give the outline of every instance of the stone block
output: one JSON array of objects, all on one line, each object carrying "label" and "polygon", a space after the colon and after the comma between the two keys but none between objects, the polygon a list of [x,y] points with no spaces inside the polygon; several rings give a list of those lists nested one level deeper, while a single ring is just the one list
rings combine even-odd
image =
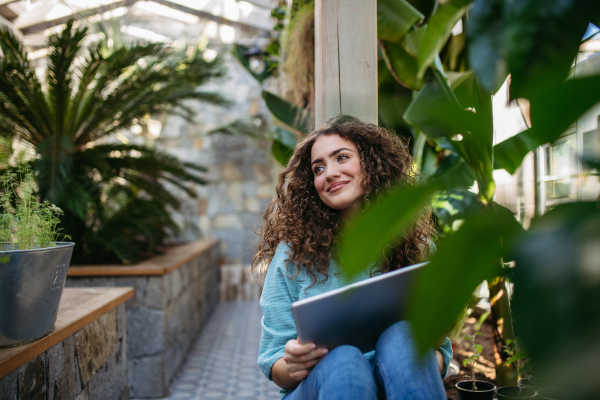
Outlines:
[{"label": "stone block", "polygon": [[18,370],[18,391],[20,399],[35,400],[46,400],[47,385],[46,384],[46,353],[43,353],[20,367]]},{"label": "stone block", "polygon": [[75,399],[76,400],[89,400],[89,393],[87,385],[77,396]]},{"label": "stone block", "polygon": [[180,343],[177,343],[167,350],[165,354],[165,378],[168,383],[173,379],[180,368],[183,362],[184,356],[183,348],[188,347]]},{"label": "stone block", "polygon": [[127,361],[126,348],[123,348],[125,339],[120,339],[114,347],[111,355],[104,365],[98,370],[90,380],[88,386],[88,396],[89,400],[103,400],[107,399],[126,400],[129,398],[129,392],[127,374],[127,369],[128,365]]},{"label": "stone block", "polygon": [[257,198],[251,197],[253,198],[246,198],[244,201],[245,210],[252,213],[259,213],[261,212],[259,199]]},{"label": "stone block", "polygon": [[271,166],[268,164],[258,163],[254,163],[252,167],[255,176],[259,183],[264,184],[270,184],[272,179],[272,175]]},{"label": "stone block", "polygon": [[120,305],[116,308],[117,316],[117,334],[119,339],[127,338],[128,330],[127,313],[126,309],[124,305]]},{"label": "stone block", "polygon": [[237,214],[227,214],[225,215],[219,215],[216,217],[214,225],[215,229],[222,229],[233,228],[240,229],[244,227]]},{"label": "stone block", "polygon": [[[256,239],[256,235],[254,232],[254,230],[258,229],[262,223],[263,218],[260,214],[252,213],[244,213],[239,215],[239,218],[249,234],[249,235],[253,241]],[[257,203],[258,205],[258,200]]]},{"label": "stone block", "polygon": [[257,193],[259,199],[272,199],[275,195],[275,191],[273,187],[272,187],[270,183],[263,183],[258,186]]},{"label": "stone block", "polygon": [[129,361],[129,367],[130,377],[129,381],[130,391],[129,395],[132,397],[163,397],[167,395],[167,385],[165,379],[165,368],[164,355],[153,356]]},{"label": "stone block", "polygon": [[86,385],[90,379],[95,373],[109,358],[118,340],[117,323],[117,311],[113,309],[74,334],[75,344],[77,355],[82,387]]},{"label": "stone block", "polygon": [[2,378],[0,378],[0,400],[17,400],[18,389],[17,386],[18,378],[17,380],[18,374],[18,370],[16,370]]},{"label": "stone block", "polygon": [[222,174],[223,179],[230,182],[242,180],[243,176],[242,174],[233,163],[228,162],[223,164],[221,172]]},{"label": "stone block", "polygon": [[134,287],[134,296],[126,302],[127,309],[134,308],[138,308],[144,306],[144,299],[146,295],[147,285],[147,276],[134,276],[130,277],[119,277],[115,279],[115,286],[124,287]]},{"label": "stone block", "polygon": [[164,305],[165,301],[163,290],[163,276],[149,276],[147,282],[145,303],[146,307],[153,309],[162,309]]},{"label": "stone block", "polygon": [[256,181],[252,180],[253,181],[246,181],[241,184],[242,186],[242,192],[244,196],[244,197],[249,198],[258,196],[257,195],[257,186],[258,186]]},{"label": "stone block", "polygon": [[164,348],[163,319],[164,315],[163,311],[149,309],[128,310],[127,316],[128,322],[128,332],[129,358],[134,359],[144,356],[153,355],[162,352]]},{"label": "stone block", "polygon": [[75,374],[76,374],[74,359],[75,355],[74,340],[73,336],[69,336],[62,342],[54,346],[47,351],[47,359],[48,367],[47,371],[48,385],[48,400],[73,399],[77,393]]}]

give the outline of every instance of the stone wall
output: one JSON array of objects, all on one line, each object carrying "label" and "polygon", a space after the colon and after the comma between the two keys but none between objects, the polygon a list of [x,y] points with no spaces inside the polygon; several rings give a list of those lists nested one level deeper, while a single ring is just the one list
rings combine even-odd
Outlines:
[{"label": "stone wall", "polygon": [[125,306],[123,303],[115,308],[14,371],[0,380],[0,400],[124,400],[129,398],[129,390],[127,378],[128,358],[127,316]]},{"label": "stone wall", "polygon": [[195,340],[218,301],[218,269],[219,247],[215,245],[181,266],[164,275],[146,276],[74,277],[68,277],[66,287],[130,286],[135,289],[135,296],[126,303],[129,337],[128,369],[129,395],[133,398],[158,398],[166,396],[171,382],[184,360],[186,353]]},{"label": "stone wall", "polygon": [[199,195],[197,199],[191,199],[174,187],[170,188],[182,202],[181,208],[173,213],[174,218],[184,229],[179,237],[172,239],[176,242],[194,240],[200,237],[220,239],[222,260],[227,263],[250,263],[254,254],[256,236],[253,230],[260,225],[266,205],[274,194],[273,173],[274,167],[267,141],[221,134],[207,134],[213,129],[243,117],[262,118],[265,136],[268,128],[264,118],[270,116],[261,95],[262,86],[231,56],[227,61],[228,77],[218,84],[206,86],[203,90],[216,91],[233,103],[227,108],[199,103],[189,104],[196,114],[193,123],[173,115],[167,118],[160,137],[155,142],[156,148],[169,153],[184,161],[200,164],[208,168],[208,172],[202,175],[208,182],[207,186],[194,185]]}]

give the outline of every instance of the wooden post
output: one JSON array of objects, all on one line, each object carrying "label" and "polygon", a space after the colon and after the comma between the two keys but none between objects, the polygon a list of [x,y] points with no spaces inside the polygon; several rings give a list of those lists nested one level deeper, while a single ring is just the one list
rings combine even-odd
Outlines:
[{"label": "wooden post", "polygon": [[377,0],[315,0],[315,126],[318,127],[331,118],[341,114],[352,115],[366,122],[377,124],[378,120],[377,71]]}]

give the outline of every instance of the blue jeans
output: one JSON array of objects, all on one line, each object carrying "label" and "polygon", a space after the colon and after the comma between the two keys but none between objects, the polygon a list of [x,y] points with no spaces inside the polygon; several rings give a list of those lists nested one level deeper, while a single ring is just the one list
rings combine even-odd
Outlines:
[{"label": "blue jeans", "polygon": [[303,400],[316,399],[331,400],[340,399],[375,400],[380,399],[397,400],[420,399],[435,400],[446,399],[438,363],[433,351],[429,351],[423,359],[418,359],[410,325],[404,320],[389,327],[380,337],[376,346],[376,353],[374,361],[375,370],[357,347],[345,345],[335,348],[321,360],[293,392],[285,396],[284,400]]}]

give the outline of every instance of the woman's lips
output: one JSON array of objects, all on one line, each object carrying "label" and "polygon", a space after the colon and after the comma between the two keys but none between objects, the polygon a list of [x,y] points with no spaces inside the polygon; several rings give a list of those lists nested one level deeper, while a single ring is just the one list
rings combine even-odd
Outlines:
[{"label": "woman's lips", "polygon": [[341,189],[349,183],[349,181],[338,181],[331,185],[327,190],[327,192],[334,192]]}]

